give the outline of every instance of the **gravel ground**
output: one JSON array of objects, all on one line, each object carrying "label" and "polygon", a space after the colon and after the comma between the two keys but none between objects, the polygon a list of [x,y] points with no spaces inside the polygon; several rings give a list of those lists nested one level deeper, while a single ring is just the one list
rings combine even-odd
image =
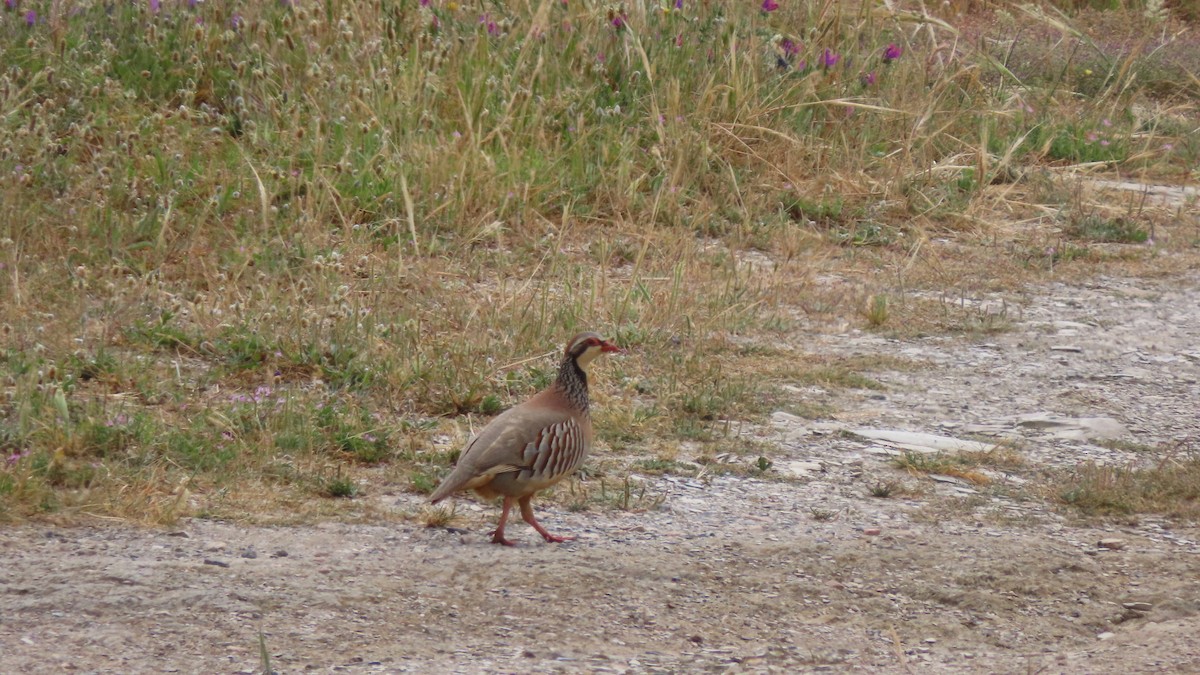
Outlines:
[{"label": "gravel ground", "polygon": [[[746,433],[779,446],[769,477],[640,477],[663,505],[647,512],[538,510],[550,531],[579,534],[578,542],[548,546],[523,524],[513,524],[514,549],[485,543],[494,508],[465,506],[460,530],[424,529],[408,521],[371,525],[331,523],[304,527],[252,527],[193,519],[170,531],[109,527],[53,529],[28,525],[0,531],[0,672],[261,672],[264,649],[278,672],[1090,672],[1200,672],[1200,526],[1153,516],[1095,525],[1026,495],[1038,472],[1090,460],[1117,463],[1148,461],[1138,444],[1197,449],[1200,432],[1200,277],[1157,280],[1099,279],[1082,286],[1054,285],[1008,301],[1011,331],[977,338],[886,339],[866,332],[806,337],[801,349],[819,354],[896,356],[929,363],[919,370],[876,373],[886,390],[800,391],[839,410],[836,421],[813,422],[781,412]],[[1025,463],[1011,470],[990,469],[991,485],[905,474],[889,462],[901,448],[1007,438]],[[419,498],[399,492],[373,497],[400,514],[419,508]],[[868,494],[879,481],[900,481],[919,492],[883,499]]]}]

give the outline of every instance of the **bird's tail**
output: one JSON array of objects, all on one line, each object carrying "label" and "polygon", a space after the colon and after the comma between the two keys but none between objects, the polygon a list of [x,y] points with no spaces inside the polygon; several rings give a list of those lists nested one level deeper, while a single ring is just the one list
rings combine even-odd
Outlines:
[{"label": "bird's tail", "polygon": [[435,504],[461,489],[470,479],[469,473],[460,464],[448,475],[443,480],[430,496],[430,502]]}]

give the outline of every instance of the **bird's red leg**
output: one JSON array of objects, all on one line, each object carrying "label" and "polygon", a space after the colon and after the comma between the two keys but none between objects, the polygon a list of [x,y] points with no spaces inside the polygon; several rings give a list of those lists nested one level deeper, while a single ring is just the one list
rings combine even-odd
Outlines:
[{"label": "bird's red leg", "polygon": [[503,501],[502,512],[497,526],[492,535],[492,543],[501,544],[507,546],[515,546],[514,543],[504,538],[504,529],[511,505],[512,497],[505,496]]},{"label": "bird's red leg", "polygon": [[576,536],[558,536],[550,534],[534,517],[531,503],[532,495],[528,495],[519,499],[519,503],[521,510],[522,518],[530,525],[548,542],[558,543],[575,540]]}]

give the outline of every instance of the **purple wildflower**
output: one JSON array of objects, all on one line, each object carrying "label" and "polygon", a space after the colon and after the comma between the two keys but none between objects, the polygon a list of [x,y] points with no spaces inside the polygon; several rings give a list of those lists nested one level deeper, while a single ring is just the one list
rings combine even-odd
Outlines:
[{"label": "purple wildflower", "polygon": [[420,0],[420,3],[419,3],[421,7],[428,7],[430,4],[430,0]]},{"label": "purple wildflower", "polygon": [[802,47],[802,43],[794,41],[788,38],[784,38],[780,44],[780,47],[785,58],[789,59],[799,53]]},{"label": "purple wildflower", "polygon": [[243,20],[241,14],[235,12],[230,19],[230,23],[231,27],[235,30],[239,30],[243,24]]},{"label": "purple wildflower", "polygon": [[160,11],[161,7],[161,0],[149,0],[149,8],[151,12],[156,14]]},{"label": "purple wildflower", "polygon": [[872,86],[876,84],[877,79],[876,75],[874,71],[871,71],[863,76],[862,81],[866,86]]},{"label": "purple wildflower", "polygon": [[10,11],[14,10],[17,6],[19,0],[5,0],[5,6],[6,10]]},{"label": "purple wildflower", "polygon": [[822,67],[827,69],[835,66],[841,59],[840,55],[831,51],[830,49],[826,48],[822,54],[820,64],[821,62]]},{"label": "purple wildflower", "polygon": [[761,7],[762,11],[767,12],[771,12],[776,10],[779,8],[779,4],[774,0],[763,0]]},{"label": "purple wildflower", "polygon": [[616,29],[621,30],[625,25],[625,21],[623,15],[615,14],[611,20],[611,25]]},{"label": "purple wildflower", "polygon": [[674,7],[677,11],[681,11],[683,8],[683,0],[675,0]]},{"label": "purple wildflower", "polygon": [[31,454],[31,450],[22,450],[24,451],[17,452],[10,455],[5,459],[8,464],[14,464],[21,459]]},{"label": "purple wildflower", "polygon": [[890,43],[885,49],[882,56],[884,62],[889,63],[897,59],[902,55],[903,51],[902,47],[894,43]]},{"label": "purple wildflower", "polygon": [[33,10],[29,10],[25,15],[25,21],[28,27],[33,27],[37,22],[38,18],[37,13]]}]

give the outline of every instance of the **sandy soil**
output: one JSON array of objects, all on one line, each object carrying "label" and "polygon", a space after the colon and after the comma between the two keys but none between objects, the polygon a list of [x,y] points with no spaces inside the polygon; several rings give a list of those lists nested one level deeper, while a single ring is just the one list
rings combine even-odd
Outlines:
[{"label": "sandy soil", "polygon": [[[581,535],[573,544],[546,545],[520,522],[509,531],[521,546],[507,549],[485,543],[494,508],[465,509],[460,531],[425,529],[410,523],[261,528],[195,520],[174,530],[20,527],[0,531],[0,672],[260,672],[264,648],[277,672],[924,672],[1011,673],[1200,672],[1200,527],[1151,516],[1097,526],[1082,523],[1022,489],[1042,469],[1085,461],[1144,462],[1146,453],[1097,445],[1099,437],[1195,449],[1200,433],[1200,277],[1157,280],[1098,279],[1085,286],[1049,286],[1023,298],[1005,298],[1012,331],[976,338],[887,339],[867,332],[805,338],[797,349],[826,354],[881,354],[928,362],[922,370],[878,373],[886,391],[802,391],[837,408],[838,421],[813,422],[778,412],[767,426],[746,431],[778,445],[773,477],[643,477],[649,491],[665,498],[660,508],[647,512],[538,510],[550,531]],[[987,487],[902,473],[888,463],[896,444],[844,433],[865,427],[964,438],[1013,437],[1026,464]],[[882,479],[906,482],[924,494],[883,499],[870,496],[870,486]],[[397,512],[419,509],[419,498],[398,491],[373,497]]]}]

